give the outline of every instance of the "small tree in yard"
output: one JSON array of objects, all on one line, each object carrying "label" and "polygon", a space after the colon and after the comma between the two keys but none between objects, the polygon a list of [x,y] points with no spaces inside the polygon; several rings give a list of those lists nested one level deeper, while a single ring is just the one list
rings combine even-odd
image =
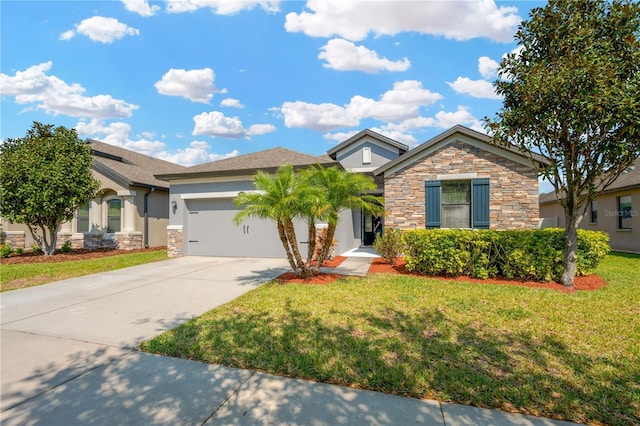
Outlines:
[{"label": "small tree in yard", "polygon": [[[245,208],[234,217],[235,224],[240,224],[245,218],[252,217],[274,220],[289,263],[296,274],[304,279],[318,274],[320,267],[330,251],[341,211],[347,208],[359,208],[364,211],[382,212],[381,201],[378,197],[367,195],[366,191],[375,189],[376,185],[370,177],[346,171],[336,167],[324,168],[320,165],[295,173],[291,165],[282,165],[273,176],[261,171],[256,172],[253,181],[258,192],[244,192],[239,194],[235,201],[237,205]],[[308,227],[309,248],[307,258],[303,259],[298,248],[294,224],[295,218],[304,221]],[[328,221],[326,241],[321,250],[316,250],[316,224],[322,220]],[[316,266],[312,264],[317,253]]]},{"label": "small tree in yard", "polygon": [[8,139],[0,146],[0,216],[13,223],[22,223],[27,225],[35,241],[43,250],[46,255],[52,255],[56,246],[57,234],[62,223],[71,220],[80,205],[94,196],[100,183],[93,178],[91,149],[78,138],[76,130],[35,122],[24,138]]},{"label": "small tree in yard", "polygon": [[545,7],[532,9],[528,20],[521,24],[515,37],[521,49],[504,57],[499,69],[499,79],[495,82],[496,92],[504,97],[503,107],[494,120],[486,119],[488,127],[493,133],[496,144],[510,144],[525,153],[537,152],[546,158],[548,164],[539,164],[539,172],[552,183],[566,216],[564,259],[562,282],[567,287],[573,287],[577,257],[577,229],[591,200],[608,186],[640,156],[640,4],[627,0],[574,0],[569,1],[551,0]]}]

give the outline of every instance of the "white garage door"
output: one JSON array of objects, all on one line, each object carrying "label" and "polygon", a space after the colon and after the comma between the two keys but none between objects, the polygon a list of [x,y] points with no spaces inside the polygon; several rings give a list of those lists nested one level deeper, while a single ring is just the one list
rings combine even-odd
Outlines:
[{"label": "white garage door", "polygon": [[[187,255],[214,256],[271,257],[284,258],[286,255],[278,234],[276,223],[270,220],[252,219],[245,220],[241,225],[235,225],[232,220],[239,210],[231,199],[221,199],[187,200],[187,208],[188,212],[186,237]],[[306,240],[307,232],[303,224],[297,224],[296,229],[296,234],[299,240]],[[302,256],[306,256],[306,250],[307,244],[300,244]]]}]

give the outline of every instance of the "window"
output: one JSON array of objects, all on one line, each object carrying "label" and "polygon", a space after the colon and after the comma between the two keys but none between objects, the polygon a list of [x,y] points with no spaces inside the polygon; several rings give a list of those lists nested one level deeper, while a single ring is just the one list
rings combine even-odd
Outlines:
[{"label": "window", "polygon": [[440,181],[425,181],[425,207],[426,217],[425,224],[427,228],[489,228],[489,179],[483,179]]},{"label": "window", "polygon": [[441,227],[446,228],[471,228],[471,181],[443,181],[441,184]]},{"label": "window", "polygon": [[120,232],[121,228],[121,210],[122,204],[120,199],[113,199],[108,201],[107,206],[107,233]]},{"label": "window", "polygon": [[76,231],[79,233],[85,233],[89,232],[90,221],[89,218],[89,202],[87,202],[78,207]]},{"label": "window", "polygon": [[594,224],[598,223],[597,222],[597,200],[592,200],[590,203],[590,222]]},{"label": "window", "polygon": [[631,211],[632,207],[631,200],[631,195],[623,196],[617,198],[618,204],[618,229],[631,229]]},{"label": "window", "polygon": [[370,164],[371,162],[371,148],[369,147],[363,147],[362,152],[362,160],[363,164]]}]

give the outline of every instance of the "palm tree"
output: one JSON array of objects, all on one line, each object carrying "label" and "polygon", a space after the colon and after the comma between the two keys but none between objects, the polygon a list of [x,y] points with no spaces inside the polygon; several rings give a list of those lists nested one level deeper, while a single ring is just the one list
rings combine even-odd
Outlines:
[{"label": "palm tree", "polygon": [[313,193],[303,180],[296,176],[291,165],[282,165],[276,172],[274,177],[263,171],[258,171],[252,179],[257,192],[241,192],[235,200],[238,206],[246,206],[234,218],[234,222],[237,226],[245,219],[251,217],[274,220],[277,225],[278,233],[290,265],[296,274],[304,278],[314,275],[308,263],[304,261],[298,248],[293,221],[296,218],[308,218],[310,214],[304,213],[309,211],[313,198]]},{"label": "palm tree", "polygon": [[340,219],[340,213],[346,209],[359,209],[365,212],[376,214],[384,214],[383,202],[382,198],[367,193],[376,189],[376,185],[372,178],[360,173],[350,172],[334,166],[327,168],[318,165],[311,167],[304,172],[304,176],[309,186],[317,188],[322,195],[315,207],[315,214],[327,220],[328,226],[326,243],[323,247],[317,261],[316,272],[329,254],[336,229]]}]

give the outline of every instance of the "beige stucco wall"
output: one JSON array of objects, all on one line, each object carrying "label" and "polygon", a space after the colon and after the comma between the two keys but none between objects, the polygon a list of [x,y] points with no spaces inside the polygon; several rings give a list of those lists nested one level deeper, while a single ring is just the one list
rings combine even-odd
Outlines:
[{"label": "beige stucco wall", "polygon": [[[596,223],[591,223],[588,209],[579,227],[582,229],[603,231],[610,235],[610,245],[613,250],[637,253],[640,253],[640,189],[634,189],[635,190],[621,191],[597,196],[597,205],[598,215]],[[632,201],[632,208],[631,229],[618,229],[618,206],[617,197],[626,195],[631,195]],[[540,218],[557,218],[558,227],[564,228],[566,221],[564,215],[564,211],[559,202],[540,204]]]},{"label": "beige stucco wall", "polygon": [[[103,202],[108,198],[131,191],[135,192],[133,199],[134,204],[133,213],[133,220],[134,228],[131,236],[120,235],[121,240],[128,244],[131,238],[135,233],[135,245],[140,246],[144,244],[144,196],[150,189],[142,187],[125,187],[103,175],[94,171],[93,176],[101,182],[99,194],[93,201],[92,208],[97,207],[99,212],[90,212],[91,223],[90,228],[90,234],[102,234],[106,232],[106,220],[104,216]],[[166,229],[169,223],[169,199],[168,190],[157,189],[149,194],[148,203],[148,242],[150,247],[167,246],[167,234]],[[34,241],[26,225],[20,224],[10,224],[2,219],[2,231],[11,237],[15,234],[24,233],[24,242],[22,247],[30,248]],[[82,246],[82,234],[76,234],[75,219],[61,227],[61,232],[65,234],[60,236],[58,244],[62,244],[61,238],[70,239],[74,246]],[[124,230],[124,210],[122,226]]]},{"label": "beige stucco wall", "polygon": [[537,172],[532,168],[460,141],[456,141],[385,178],[385,207],[386,211],[385,226],[403,229],[421,229],[425,227],[425,181],[438,179],[438,175],[467,174],[475,173],[476,178],[490,178],[490,229],[508,229],[537,228],[539,221]]}]

